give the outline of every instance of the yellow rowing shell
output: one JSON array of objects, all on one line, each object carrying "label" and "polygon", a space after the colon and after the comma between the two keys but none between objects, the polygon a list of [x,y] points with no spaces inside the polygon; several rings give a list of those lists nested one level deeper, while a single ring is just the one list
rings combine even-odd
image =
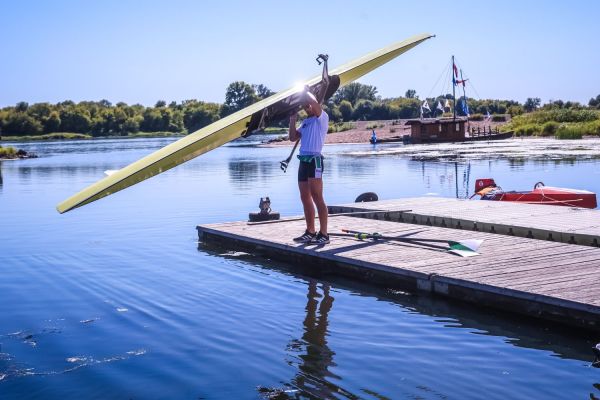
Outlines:
[{"label": "yellow rowing shell", "polygon": [[[170,169],[233,140],[246,133],[250,124],[252,116],[277,103],[284,101],[302,90],[306,86],[312,86],[317,85],[323,77],[317,76],[307,81],[303,84],[280,92],[247,107],[194,132],[115,172],[84,189],[60,203],[57,207],[58,212],[63,213],[82,206],[119,191]],[[373,52],[330,71],[331,76],[338,76],[340,87],[352,82],[432,37],[430,34],[421,34],[391,45]]]}]

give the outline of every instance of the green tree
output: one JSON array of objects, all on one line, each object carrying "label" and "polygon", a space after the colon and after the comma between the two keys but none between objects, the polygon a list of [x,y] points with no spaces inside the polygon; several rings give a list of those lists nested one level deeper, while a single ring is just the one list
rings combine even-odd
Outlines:
[{"label": "green tree", "polygon": [[24,101],[17,103],[15,108],[17,112],[26,112],[29,106],[30,105],[26,102],[22,102]]},{"label": "green tree", "polygon": [[161,108],[166,106],[166,101],[162,100],[158,100],[155,105],[155,108]]},{"label": "green tree", "polygon": [[275,93],[263,84],[260,84],[256,85],[252,85],[257,95],[260,99],[263,99],[269,97]]},{"label": "green tree", "polygon": [[347,100],[342,100],[339,104],[338,108],[344,121],[350,121],[352,117],[354,110],[354,109],[351,103]]},{"label": "green tree", "polygon": [[44,122],[44,131],[45,133],[49,133],[58,132],[60,128],[61,124],[60,114],[56,111],[52,111]]},{"label": "green tree", "polygon": [[410,98],[402,98],[392,99],[387,102],[390,109],[390,118],[395,119],[402,119],[415,118],[419,117],[421,101],[415,98],[412,99]]},{"label": "green tree", "polygon": [[408,89],[405,93],[405,97],[410,99],[418,97],[416,95],[416,90],[412,89]]},{"label": "green tree", "polygon": [[338,90],[334,96],[334,102],[339,105],[342,100],[348,100],[355,108],[360,100],[364,100],[375,101],[376,99],[377,90],[376,87],[370,85],[366,85],[356,82],[354,82],[349,84]]},{"label": "green tree", "polygon": [[140,123],[138,119],[134,118],[127,118],[123,124],[122,125],[122,129],[121,134],[134,133],[138,132],[140,127]]},{"label": "green tree", "polygon": [[3,122],[2,126],[2,130],[4,134],[13,135],[34,135],[42,133],[43,128],[41,123],[31,116],[23,112],[17,112],[9,115],[7,119]]},{"label": "green tree", "polygon": [[242,81],[232,82],[226,89],[225,102],[223,105],[221,112],[222,116],[225,116],[242,109],[256,102],[259,98],[253,86]]},{"label": "green tree", "polygon": [[374,106],[374,102],[370,100],[364,99],[358,101],[354,110],[353,117],[356,120],[367,120],[372,119],[373,112]]},{"label": "green tree", "polygon": [[69,107],[69,108],[61,110],[60,114],[61,126],[61,130],[68,132],[82,133],[86,133],[90,132],[91,128],[91,120],[90,115],[88,111],[82,107]]},{"label": "green tree", "polygon": [[324,109],[327,113],[331,122],[338,122],[342,120],[343,120],[342,115],[338,107],[334,105],[326,105],[325,104]]},{"label": "green tree", "polygon": [[183,117],[184,127],[189,132],[193,132],[215,121],[219,118],[219,105],[214,103],[206,103],[193,101],[195,102],[184,105]]},{"label": "green tree", "polygon": [[528,98],[525,102],[523,107],[526,112],[531,112],[537,109],[541,104],[541,99],[539,98]]},{"label": "green tree", "polygon": [[512,116],[512,117],[516,116],[521,115],[524,113],[524,109],[522,106],[518,105],[510,105],[507,110],[508,114]]},{"label": "green tree", "polygon": [[155,108],[147,108],[144,112],[142,121],[140,125],[141,130],[145,132],[151,132],[162,131],[166,130],[164,126],[164,122],[161,114],[159,110]]},{"label": "green tree", "polygon": [[47,119],[52,111],[52,108],[49,103],[37,103],[30,106],[26,109],[27,113],[33,117],[41,122],[45,119]]}]

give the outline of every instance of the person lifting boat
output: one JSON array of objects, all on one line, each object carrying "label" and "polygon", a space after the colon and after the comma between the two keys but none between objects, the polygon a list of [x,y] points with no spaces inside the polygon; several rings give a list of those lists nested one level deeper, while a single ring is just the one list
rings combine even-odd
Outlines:
[{"label": "person lifting boat", "polygon": [[[327,228],[328,218],[328,210],[323,195],[323,186],[322,175],[324,171],[324,165],[322,151],[329,124],[329,117],[312,93],[307,90],[304,95],[305,100],[303,108],[308,117],[303,120],[300,127],[296,129],[297,114],[291,114],[289,122],[289,139],[293,142],[300,140],[298,180],[301,201],[303,206],[306,225],[306,229],[303,234],[293,239],[296,243],[326,244],[330,242]],[[318,213],[320,228],[317,233],[315,226],[315,205]]]}]

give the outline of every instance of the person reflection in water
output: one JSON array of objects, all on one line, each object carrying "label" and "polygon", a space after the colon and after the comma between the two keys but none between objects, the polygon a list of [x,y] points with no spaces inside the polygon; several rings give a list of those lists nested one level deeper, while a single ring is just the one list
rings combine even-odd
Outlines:
[{"label": "person reflection in water", "polygon": [[320,294],[317,282],[311,279],[308,285],[307,301],[305,309],[306,315],[303,324],[304,332],[301,339],[293,342],[290,347],[301,353],[299,357],[301,361],[299,365],[297,375],[292,380],[291,385],[305,395],[309,395],[318,398],[335,398],[340,393],[346,392],[331,382],[331,378],[342,379],[328,370],[330,366],[335,366],[333,359],[335,353],[329,348],[327,343],[328,315],[332,307],[334,299],[330,294],[330,285],[322,284],[322,295]]}]

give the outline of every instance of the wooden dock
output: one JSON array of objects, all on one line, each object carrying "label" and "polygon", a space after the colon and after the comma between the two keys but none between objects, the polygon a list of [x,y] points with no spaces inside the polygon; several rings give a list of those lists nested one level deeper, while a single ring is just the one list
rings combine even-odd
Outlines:
[{"label": "wooden dock", "polygon": [[[246,222],[237,222],[203,225],[197,227],[200,241],[230,249],[241,250],[294,264],[311,274],[349,276],[364,282],[412,291],[423,291],[475,303],[482,306],[501,309],[600,331],[600,248],[476,231],[346,216],[330,217],[330,232],[339,232],[343,229],[348,229],[394,235],[417,231],[419,237],[459,240],[470,238],[485,240],[479,250],[480,256],[463,258],[444,251],[411,244],[387,241],[373,242],[348,238],[332,237],[331,243],[321,247],[313,245],[298,245],[290,239],[304,231],[304,221],[300,220],[251,225]],[[437,199],[440,210],[443,203]]]},{"label": "wooden dock", "polygon": [[[556,206],[525,204],[493,201],[466,200],[432,197],[422,197],[363,203],[354,203],[329,207],[330,213],[343,213],[357,211],[379,211],[373,214],[365,213],[360,216],[366,218],[377,219],[476,231],[523,237],[596,247],[600,247],[600,211],[587,209]],[[409,212],[400,212],[396,210],[412,210]],[[389,213],[380,213],[387,209]]]}]

